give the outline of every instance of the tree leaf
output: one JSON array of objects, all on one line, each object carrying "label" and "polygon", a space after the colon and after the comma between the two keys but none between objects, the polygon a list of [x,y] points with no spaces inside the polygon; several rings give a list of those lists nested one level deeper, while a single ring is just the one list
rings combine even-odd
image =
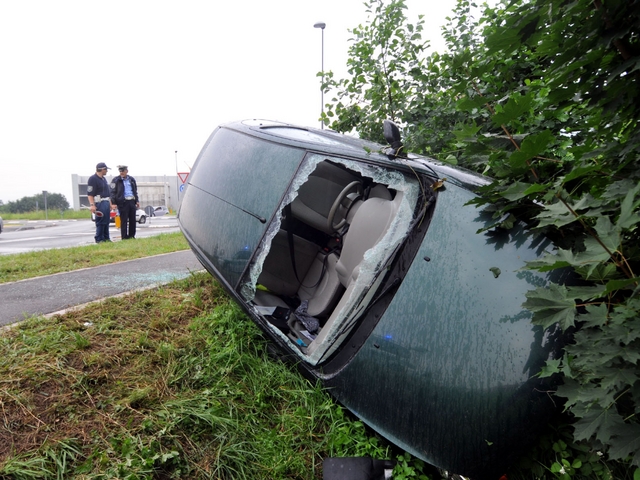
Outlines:
[{"label": "tree leaf", "polygon": [[555,254],[551,253],[546,255],[539,259],[527,262],[527,267],[542,272],[551,271],[555,269],[571,266],[575,266],[575,256],[572,251],[559,248]]},{"label": "tree leaf", "polygon": [[596,436],[597,439],[606,444],[610,442],[613,437],[620,435],[620,432],[624,430],[627,425],[620,414],[619,414],[613,406],[610,408],[605,408],[603,415],[603,421]]},{"label": "tree leaf", "polygon": [[580,315],[579,320],[585,322],[585,326],[592,327],[601,327],[606,324],[609,319],[607,306],[604,303],[599,305],[591,305],[586,307],[586,311],[587,313]]},{"label": "tree leaf", "polygon": [[600,263],[590,272],[586,269],[579,267],[575,270],[587,280],[589,280],[604,283],[609,280],[616,276],[617,268],[615,264],[611,263]]},{"label": "tree leaf", "polygon": [[623,459],[632,454],[632,463],[637,466],[640,465],[640,425],[636,423],[634,424],[626,424],[619,426],[616,430],[616,436],[611,441],[611,446],[608,451],[609,459]]},{"label": "tree leaf", "polygon": [[536,184],[538,183],[530,185],[530,187],[526,190],[525,190],[524,194],[528,196],[529,195],[533,193],[538,193],[547,190],[548,187],[542,184]]},{"label": "tree leaf", "polygon": [[564,226],[578,220],[576,216],[572,214],[570,210],[561,202],[554,202],[556,203],[544,205],[544,209],[534,218],[539,219],[538,228],[552,225],[558,227]]},{"label": "tree leaf", "polygon": [[526,192],[531,188],[531,184],[522,182],[515,182],[502,192],[501,191],[501,196],[508,199],[508,200],[515,201],[526,196]]},{"label": "tree leaf", "polygon": [[638,208],[640,200],[635,198],[640,190],[640,183],[633,190],[629,191],[621,205],[619,218],[615,225],[619,229],[629,229],[640,222],[640,216],[633,211]]},{"label": "tree leaf", "polygon": [[631,278],[616,280],[611,280],[607,282],[606,287],[606,293],[611,293],[621,289],[632,290],[635,288],[640,281],[640,277],[634,277],[636,278]]},{"label": "tree leaf", "polygon": [[601,242],[612,252],[617,251],[620,246],[620,229],[614,227],[609,218],[604,216],[597,219],[595,229]]},{"label": "tree leaf", "polygon": [[543,326],[545,329],[557,323],[564,330],[574,325],[575,319],[577,313],[575,304],[573,300],[567,297],[568,293],[566,287],[555,284],[550,284],[548,288],[538,288],[526,294],[527,300],[522,305],[533,312],[532,323]]},{"label": "tree leaf", "polygon": [[629,178],[625,178],[625,179],[614,182],[607,186],[602,196],[605,199],[611,201],[619,201],[627,196],[630,190],[634,190],[638,184]]},{"label": "tree leaf", "polygon": [[492,118],[493,123],[498,126],[505,125],[516,119],[525,113],[528,112],[532,104],[532,98],[530,94],[524,95],[519,93],[515,93],[510,96],[501,113],[496,113]]},{"label": "tree leaf", "polygon": [[520,150],[516,150],[510,154],[508,161],[513,174],[521,174],[525,171],[531,167],[527,163],[532,157],[525,153]]},{"label": "tree leaf", "polygon": [[573,286],[567,287],[568,297],[574,299],[579,299],[584,302],[585,301],[597,298],[602,296],[605,292],[605,286],[601,285],[596,285],[594,286],[581,286],[575,287]]},{"label": "tree leaf", "polygon": [[[577,253],[574,261],[576,265],[583,266],[591,266],[588,270],[589,275],[599,263],[610,260],[610,254],[602,245],[602,244],[592,237],[588,237],[584,242],[585,247],[585,251]],[[615,247],[612,251],[610,248],[611,253],[616,252]],[[608,246],[606,242],[604,246]],[[606,239],[601,238],[601,241]]]},{"label": "tree leaf", "polygon": [[471,125],[467,124],[458,124],[452,133],[458,140],[460,142],[476,142],[476,135],[481,128],[480,126]]},{"label": "tree leaf", "polygon": [[595,172],[600,171],[602,167],[598,165],[590,165],[586,166],[581,166],[573,168],[563,179],[563,184],[583,177],[588,176]]},{"label": "tree leaf", "polygon": [[467,96],[457,102],[456,107],[460,110],[471,110],[476,109],[482,107],[487,104],[487,99],[480,96],[476,96],[472,97]]},{"label": "tree leaf", "polygon": [[516,30],[508,28],[501,29],[501,35],[492,35],[487,40],[488,54],[497,54],[507,49],[511,49],[511,51],[516,48],[516,46],[520,44],[519,32]]},{"label": "tree leaf", "polygon": [[609,370],[600,383],[600,387],[604,389],[611,390],[626,385],[633,385],[637,381],[639,377],[632,368],[618,368],[614,369],[609,369]]},{"label": "tree leaf", "polygon": [[561,359],[549,359],[546,363],[542,368],[538,376],[541,378],[549,377],[555,374],[560,372]]},{"label": "tree leaf", "polygon": [[579,200],[572,205],[572,209],[578,212],[582,212],[585,210],[590,210],[592,211],[601,209],[604,205],[606,203],[602,200],[594,198],[589,192],[587,192],[579,198]]},{"label": "tree leaf", "polygon": [[527,136],[522,143],[520,150],[531,158],[540,155],[546,151],[549,145],[554,139],[553,135],[550,130],[545,130],[539,133]]},{"label": "tree leaf", "polygon": [[564,382],[564,384],[559,386],[556,393],[557,396],[567,399],[565,403],[565,410],[578,403],[582,396],[583,390],[580,384],[575,380],[571,378],[567,378]]},{"label": "tree leaf", "polygon": [[601,406],[596,404],[591,406],[584,416],[578,419],[574,425],[574,440],[589,440],[593,436],[595,436],[599,429],[603,426],[606,421],[606,411]]}]

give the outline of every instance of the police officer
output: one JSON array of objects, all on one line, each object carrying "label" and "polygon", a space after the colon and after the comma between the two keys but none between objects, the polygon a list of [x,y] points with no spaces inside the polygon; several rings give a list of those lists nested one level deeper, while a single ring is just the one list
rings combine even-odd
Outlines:
[{"label": "police officer", "polygon": [[95,218],[96,233],[95,238],[96,243],[105,242],[111,242],[109,233],[110,215],[110,211],[112,207],[110,200],[110,191],[109,184],[105,176],[109,169],[103,161],[96,165],[96,173],[89,178],[87,188],[87,195],[90,205],[90,209]]},{"label": "police officer", "polygon": [[121,236],[122,240],[131,239],[135,239],[136,229],[136,211],[139,207],[139,201],[136,181],[133,177],[128,175],[128,167],[123,165],[118,165],[119,176],[113,178],[110,187],[111,202],[116,205],[119,211],[121,224]]}]

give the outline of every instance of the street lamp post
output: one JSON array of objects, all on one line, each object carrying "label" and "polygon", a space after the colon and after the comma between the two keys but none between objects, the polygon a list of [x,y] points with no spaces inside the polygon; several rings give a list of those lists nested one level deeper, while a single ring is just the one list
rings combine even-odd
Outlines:
[{"label": "street lamp post", "polygon": [[179,201],[179,193],[178,174],[178,162],[177,155],[178,151],[175,151],[175,159],[176,179],[176,204],[174,205],[174,209],[177,210],[177,208]]},{"label": "street lamp post", "polygon": [[324,102],[323,98],[324,90],[324,30],[326,26],[325,22],[317,22],[314,26],[314,28],[320,28],[322,32],[321,41],[321,70],[322,74],[321,93],[321,129],[323,129],[324,123],[324,119],[322,118],[324,114]]}]

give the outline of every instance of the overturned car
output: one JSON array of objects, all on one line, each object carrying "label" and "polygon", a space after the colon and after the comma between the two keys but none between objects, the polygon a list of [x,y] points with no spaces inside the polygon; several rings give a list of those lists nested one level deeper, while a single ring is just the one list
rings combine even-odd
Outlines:
[{"label": "overturned car", "polygon": [[530,323],[530,313],[522,307],[527,291],[545,284],[546,278],[522,269],[526,261],[539,257],[548,242],[520,231],[475,233],[489,225],[489,219],[467,203],[475,197],[474,189],[488,182],[484,177],[421,157],[402,155],[397,129],[391,123],[384,126],[391,148],[328,131],[304,128],[276,122],[251,120],[219,126],[210,136],[191,171],[178,215],[180,226],[195,254],[266,334],[285,357],[294,358],[305,374],[322,382],[340,402],[385,438],[425,461],[446,470],[478,478],[498,476],[532,442],[554,408],[544,381],[535,376],[547,359],[557,354],[558,345]]}]

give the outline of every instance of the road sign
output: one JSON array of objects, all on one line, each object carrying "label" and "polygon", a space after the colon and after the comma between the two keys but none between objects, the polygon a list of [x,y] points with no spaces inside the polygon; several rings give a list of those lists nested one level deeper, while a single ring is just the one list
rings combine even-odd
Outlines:
[{"label": "road sign", "polygon": [[184,192],[186,186],[183,183],[181,186],[180,184],[179,191],[180,193]]},{"label": "road sign", "polygon": [[177,174],[183,184],[185,183],[188,177],[189,173],[190,172],[178,172]]}]

